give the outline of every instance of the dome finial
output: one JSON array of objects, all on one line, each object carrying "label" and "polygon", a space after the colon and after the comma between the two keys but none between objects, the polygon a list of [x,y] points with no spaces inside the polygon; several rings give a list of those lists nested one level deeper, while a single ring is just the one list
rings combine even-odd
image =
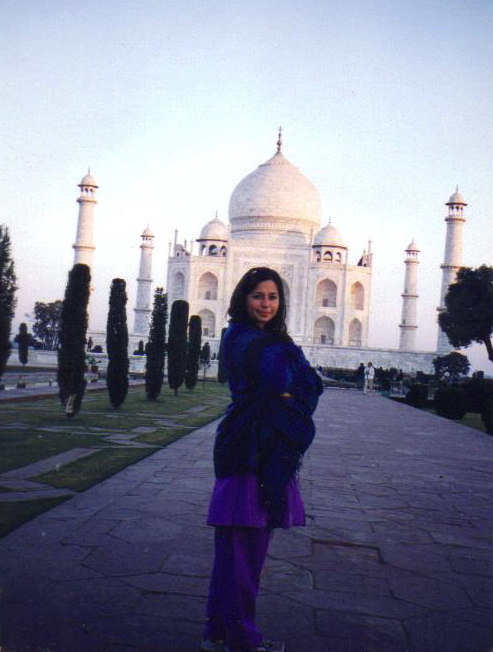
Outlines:
[{"label": "dome finial", "polygon": [[456,193],[459,193],[459,187],[457,183],[456,188]]},{"label": "dome finial", "polygon": [[279,126],[278,136],[277,145],[277,153],[281,153],[282,147],[282,126]]}]

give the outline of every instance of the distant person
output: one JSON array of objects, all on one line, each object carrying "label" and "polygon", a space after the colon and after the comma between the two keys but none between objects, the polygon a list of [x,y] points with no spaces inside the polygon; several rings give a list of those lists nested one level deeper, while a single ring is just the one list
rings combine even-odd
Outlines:
[{"label": "distant person", "polygon": [[222,348],[232,400],[224,418],[218,426],[214,450],[215,484],[210,503],[207,523],[215,527],[215,555],[207,606],[207,620],[200,650],[204,652],[267,652],[272,649],[272,643],[265,640],[255,621],[255,608],[261,573],[274,527],[305,526],[305,514],[296,476],[303,455],[311,443],[315,433],[312,416],[323,388],[319,377],[309,364],[300,348],[294,344],[286,329],[286,306],[282,281],[278,273],[268,268],[260,267],[249,270],[239,282],[232,296],[229,309],[230,323],[224,335]]},{"label": "distant person", "polygon": [[368,362],[368,364],[364,370],[364,381],[363,394],[371,394],[373,391],[373,386],[375,374],[375,370],[372,364],[372,362]]},{"label": "distant person", "polygon": [[356,371],[356,375],[357,389],[362,390],[364,389],[365,371],[365,364],[361,363]]}]

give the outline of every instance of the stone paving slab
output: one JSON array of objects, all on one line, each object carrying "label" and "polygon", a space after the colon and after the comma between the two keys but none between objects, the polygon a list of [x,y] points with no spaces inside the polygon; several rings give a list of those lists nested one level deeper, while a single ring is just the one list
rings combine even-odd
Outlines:
[{"label": "stone paving slab", "polygon": [[[457,424],[384,399],[355,392],[326,390],[316,414],[317,437],[302,467],[301,480],[309,527],[275,532],[264,574],[258,606],[259,625],[273,638],[287,641],[287,652],[493,652],[493,576],[491,546],[492,438]],[[213,482],[211,457],[215,423],[196,431],[17,529],[0,541],[2,652],[188,652],[195,650],[201,634],[213,549],[213,529],[203,525]]]}]

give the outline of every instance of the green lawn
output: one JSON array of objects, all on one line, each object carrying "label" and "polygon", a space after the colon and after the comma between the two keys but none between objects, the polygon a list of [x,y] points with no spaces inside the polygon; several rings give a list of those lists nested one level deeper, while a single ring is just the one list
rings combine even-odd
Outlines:
[{"label": "green lawn", "polygon": [[[47,473],[28,478],[55,488],[64,488],[79,492],[87,489],[126,467],[140,460],[221,415],[229,402],[229,392],[226,386],[208,380],[205,384],[199,383],[193,392],[181,388],[177,397],[166,386],[156,402],[147,401],[143,386],[132,387],[122,407],[116,410],[110,406],[106,392],[86,392],[81,411],[73,418],[67,419],[56,397],[17,401],[4,400],[0,404],[0,473],[19,468],[75,448],[94,449],[94,453]],[[30,492],[28,501],[0,502],[0,536],[65,499],[35,500]],[[125,437],[130,437],[132,442],[150,445],[142,448],[126,445]],[[120,439],[108,439],[112,435]]]},{"label": "green lawn", "polygon": [[53,498],[49,499],[45,499],[15,502],[0,503],[0,537],[4,536],[14,529],[27,522],[33,518],[65,501],[65,498]]},{"label": "green lawn", "polygon": [[[466,413],[464,417],[461,420],[453,421],[469,427],[482,432],[486,434],[486,428],[483,422],[479,413]],[[391,401],[392,400],[399,402],[403,404],[407,404],[404,398],[398,397],[400,398],[392,397]],[[430,407],[415,409],[424,409],[431,414],[437,415],[436,411]]]}]

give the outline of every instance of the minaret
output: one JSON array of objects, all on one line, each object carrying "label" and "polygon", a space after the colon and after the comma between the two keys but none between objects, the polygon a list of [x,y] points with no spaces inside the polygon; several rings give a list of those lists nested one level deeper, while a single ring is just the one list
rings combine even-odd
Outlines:
[{"label": "minaret", "polygon": [[95,249],[93,237],[94,213],[94,208],[97,202],[95,195],[98,187],[89,170],[87,175],[84,176],[79,185],[81,192],[77,201],[79,204],[79,210],[77,230],[75,243],[73,247],[75,251],[74,256],[74,264],[82,263],[88,265],[92,272],[92,267],[93,253]]},{"label": "minaret", "polygon": [[413,239],[406,249],[404,290],[401,296],[403,297],[401,322],[399,326],[401,330],[400,335],[399,349],[404,350],[411,351],[415,350],[415,344],[417,325],[417,301],[418,297],[417,288],[417,273],[419,261],[418,258],[419,250]]},{"label": "minaret", "polygon": [[137,282],[137,292],[133,332],[136,334],[148,335],[151,310],[151,299],[152,271],[152,258],[154,246],[154,235],[148,226],[141,235],[142,241],[140,247],[141,251],[139,271]]},{"label": "minaret", "polygon": [[[441,266],[442,272],[442,281],[440,297],[439,312],[445,310],[445,296],[448,291],[449,285],[455,282],[457,272],[462,265],[463,233],[463,226],[466,220],[463,214],[464,208],[467,204],[460,193],[457,185],[456,191],[445,205],[448,206],[448,214],[445,220],[447,227],[445,246],[444,261]],[[437,351],[440,353],[448,353],[452,348],[445,333],[438,327]]]}]

